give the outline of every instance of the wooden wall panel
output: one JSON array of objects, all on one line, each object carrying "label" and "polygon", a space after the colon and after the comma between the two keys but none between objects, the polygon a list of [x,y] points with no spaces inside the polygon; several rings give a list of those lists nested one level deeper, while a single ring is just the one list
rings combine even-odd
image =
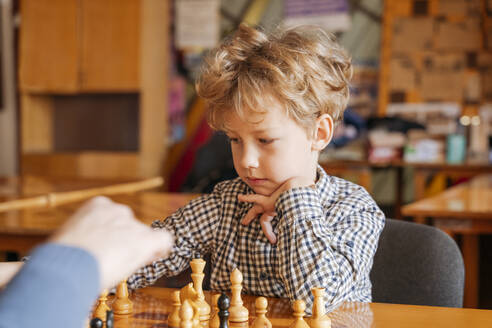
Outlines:
[{"label": "wooden wall panel", "polygon": [[45,95],[36,95],[22,94],[20,98],[21,113],[20,117],[21,131],[21,149],[23,153],[44,152],[48,152],[53,150],[53,124],[52,120],[53,106],[52,98]]},{"label": "wooden wall panel", "polygon": [[141,37],[141,51],[142,55],[140,59],[141,79],[140,108],[140,144],[139,175],[144,177],[158,175],[162,173],[164,160],[167,152],[168,120],[167,116],[168,104],[168,70],[169,42],[169,5],[167,1],[151,0],[142,0],[141,19],[146,24],[142,24]]},{"label": "wooden wall panel", "polygon": [[79,1],[75,0],[21,0],[20,9],[22,20],[20,31],[19,50],[19,83],[21,91],[42,92],[46,91],[65,92],[72,92],[76,91],[78,84],[79,30],[77,16]]},{"label": "wooden wall panel", "polygon": [[140,0],[82,0],[82,24],[81,91],[137,91],[139,84],[140,6]]},{"label": "wooden wall panel", "polygon": [[137,154],[129,152],[128,153],[120,152],[78,152],[76,153],[29,154],[22,155],[22,174],[28,174],[44,176],[59,177],[96,178],[132,178],[136,177],[137,167]]}]

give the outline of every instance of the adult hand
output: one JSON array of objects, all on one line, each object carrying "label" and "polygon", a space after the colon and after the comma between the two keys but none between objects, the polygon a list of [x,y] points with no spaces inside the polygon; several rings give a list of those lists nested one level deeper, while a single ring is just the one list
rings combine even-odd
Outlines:
[{"label": "adult hand", "polygon": [[315,182],[299,177],[295,177],[288,180],[281,185],[269,196],[267,196],[256,194],[244,194],[238,195],[238,201],[254,203],[252,207],[246,214],[241,221],[241,224],[246,225],[250,224],[255,219],[259,217],[259,221],[263,232],[271,244],[275,244],[277,240],[276,235],[274,234],[271,222],[273,218],[276,214],[275,209],[275,204],[281,193],[292,188],[301,187],[313,186]]},{"label": "adult hand", "polygon": [[0,263],[0,287],[1,287],[7,284],[15,274],[19,271],[22,266],[23,262],[18,261],[20,262],[4,262]]},{"label": "adult hand", "polygon": [[131,209],[124,205],[115,203],[105,197],[96,197],[86,203],[50,238],[51,242],[82,248],[91,253],[98,261],[100,270],[101,288],[109,288],[126,278],[139,268],[155,259],[168,256],[172,248],[173,242],[173,237],[169,232],[161,230],[155,231],[148,226],[136,220]]}]

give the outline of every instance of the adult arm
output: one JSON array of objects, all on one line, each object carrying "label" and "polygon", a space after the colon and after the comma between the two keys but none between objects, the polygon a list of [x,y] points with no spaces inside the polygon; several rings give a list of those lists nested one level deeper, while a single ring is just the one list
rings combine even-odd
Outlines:
[{"label": "adult arm", "polygon": [[96,298],[100,288],[98,263],[94,256],[82,249],[54,243],[48,243],[36,249],[32,254],[30,259],[11,281],[0,295],[0,327],[10,328],[23,327],[48,327],[52,328],[63,327],[79,327],[88,315],[90,307]]},{"label": "adult arm", "polygon": [[23,264],[23,262],[19,261],[17,262],[1,262],[0,265],[0,288],[1,288],[7,284],[18,271],[19,271]]},{"label": "adult arm", "polygon": [[88,202],[78,210],[56,234],[50,238],[50,242],[36,249],[30,259],[10,282],[0,296],[0,327],[81,327],[88,316],[91,305],[102,288],[109,288],[126,277],[137,268],[156,258],[163,257],[170,251],[172,244],[172,237],[167,231],[155,231],[135,219],[131,210],[126,206],[114,203],[105,197],[97,197]]}]

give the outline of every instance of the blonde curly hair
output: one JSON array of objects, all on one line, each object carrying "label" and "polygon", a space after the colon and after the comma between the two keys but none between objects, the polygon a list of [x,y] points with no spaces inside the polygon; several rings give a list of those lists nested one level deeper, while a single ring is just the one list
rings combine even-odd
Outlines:
[{"label": "blonde curly hair", "polygon": [[352,75],[351,59],[344,49],[338,45],[333,37],[319,28],[311,26],[302,26],[284,30],[280,29],[271,34],[267,34],[257,29],[241,24],[236,32],[230,37],[226,39],[206,57],[200,76],[196,83],[196,89],[199,96],[205,100],[208,112],[207,119],[211,127],[217,130],[223,130],[226,113],[235,112],[242,119],[246,119],[248,111],[263,113],[267,111],[272,98],[278,101],[286,109],[286,113],[309,132],[320,115],[326,113],[330,115],[335,122],[341,118],[349,100],[349,82]]}]

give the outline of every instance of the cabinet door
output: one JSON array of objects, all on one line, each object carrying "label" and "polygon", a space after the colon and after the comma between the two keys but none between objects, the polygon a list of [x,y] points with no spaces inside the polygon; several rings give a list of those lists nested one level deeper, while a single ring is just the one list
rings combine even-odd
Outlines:
[{"label": "cabinet door", "polygon": [[81,91],[137,91],[139,86],[140,10],[140,0],[82,0],[82,44]]},{"label": "cabinet door", "polygon": [[78,89],[79,79],[78,71],[79,49],[79,25],[77,20],[78,0],[21,0],[20,5],[21,18],[19,48],[19,83],[21,91],[44,92],[74,92]]}]

